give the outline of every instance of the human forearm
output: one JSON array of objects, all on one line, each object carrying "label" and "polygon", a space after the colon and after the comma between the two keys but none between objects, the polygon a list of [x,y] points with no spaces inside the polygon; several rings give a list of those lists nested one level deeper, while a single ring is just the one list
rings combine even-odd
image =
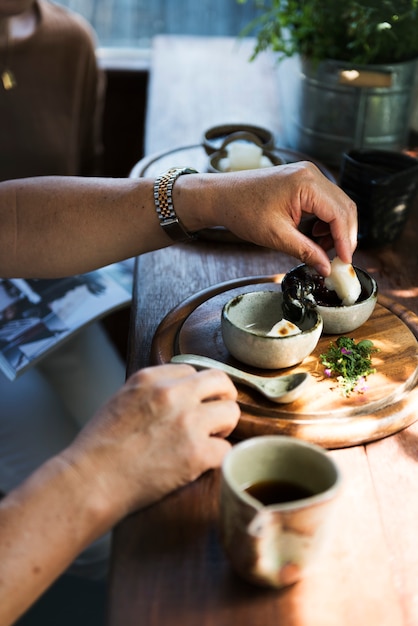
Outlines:
[{"label": "human forearm", "polygon": [[[56,277],[85,272],[107,264],[170,245],[171,241],[160,226],[155,207],[152,179],[119,179],[52,177],[0,183],[0,274],[4,277]],[[221,174],[194,174],[180,176],[173,187],[173,201],[176,212],[185,229],[191,232],[214,226],[223,226],[240,237],[257,244],[284,251],[328,274],[330,270],[328,257],[321,248],[297,230],[304,213],[313,215],[327,226],[327,248],[334,244],[337,254],[346,262],[350,262],[356,244],[357,224],[355,205],[337,186],[329,181],[311,163],[299,163],[259,170]]]},{"label": "human forearm", "polygon": [[110,522],[106,509],[99,501],[91,486],[92,481],[81,480],[81,475],[60,458],[56,458],[45,464],[27,481],[0,502],[0,622],[1,626],[13,623],[46,589],[70,564],[73,560],[91,541],[99,536],[109,528]]},{"label": "human forearm", "polygon": [[50,277],[81,273],[170,243],[163,233],[159,232],[158,221],[153,211],[152,181],[144,180],[56,177],[41,178],[0,183],[0,206],[2,227],[0,231],[0,272],[1,276]]},{"label": "human forearm", "polygon": [[166,365],[147,369],[133,375],[122,388],[89,422],[70,446],[55,458],[46,463],[23,484],[0,502],[0,625],[5,626],[11,623],[37,598],[89,543],[110,529],[125,515],[151,504],[197,477],[208,469],[219,466],[231,445],[222,438],[228,436],[236,426],[239,416],[235,387],[225,374],[215,370],[196,373],[189,365]]}]

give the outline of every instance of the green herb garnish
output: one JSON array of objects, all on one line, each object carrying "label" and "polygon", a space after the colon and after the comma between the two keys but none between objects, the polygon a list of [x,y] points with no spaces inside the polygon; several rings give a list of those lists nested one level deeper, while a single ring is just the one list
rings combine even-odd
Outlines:
[{"label": "green herb garnish", "polygon": [[349,396],[353,392],[364,393],[366,386],[366,377],[371,374],[375,373],[376,369],[372,367],[371,354],[379,351],[370,340],[363,340],[356,343],[354,339],[343,336],[338,338],[335,343],[331,342],[328,351],[320,356],[321,363],[325,366],[324,374],[329,377],[335,376],[338,382],[338,385],[345,396]]}]

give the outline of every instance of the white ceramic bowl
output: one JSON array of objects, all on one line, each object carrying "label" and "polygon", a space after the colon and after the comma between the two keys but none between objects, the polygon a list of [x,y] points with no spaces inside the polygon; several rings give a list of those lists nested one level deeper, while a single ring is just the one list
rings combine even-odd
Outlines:
[{"label": "white ceramic bowl", "polygon": [[[320,303],[320,297],[314,288],[313,296],[317,302],[317,308],[323,320],[323,332],[327,334],[338,334],[342,335],[350,332],[358,328],[368,320],[372,314],[376,305],[378,293],[378,287],[374,278],[364,270],[354,266],[357,275],[361,284],[362,289],[360,297],[358,301],[352,305],[345,306],[341,304],[334,303],[329,305]],[[320,278],[316,272],[304,264],[300,264],[285,275],[282,282],[282,291],[284,291],[294,277],[300,277],[306,274]]]},{"label": "white ceramic bowl", "polygon": [[221,324],[223,340],[229,352],[239,361],[258,368],[269,369],[280,369],[293,366],[303,361],[315,348],[321,335],[323,324],[320,314],[314,309],[309,311],[303,322],[299,325],[301,332],[293,335],[279,336],[268,336],[269,331],[282,319],[282,293],[275,291],[259,291],[240,294],[228,301],[223,308]]}]

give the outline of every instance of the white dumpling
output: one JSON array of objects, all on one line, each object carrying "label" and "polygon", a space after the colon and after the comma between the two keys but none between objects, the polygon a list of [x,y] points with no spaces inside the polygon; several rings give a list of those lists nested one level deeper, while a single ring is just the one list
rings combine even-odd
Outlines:
[{"label": "white dumpling", "polygon": [[331,274],[325,278],[324,283],[327,289],[335,291],[341,300],[343,305],[353,305],[358,299],[361,292],[361,285],[356,273],[352,265],[341,261],[340,257],[335,257],[331,262]]},{"label": "white dumpling", "polygon": [[283,337],[297,334],[302,332],[300,328],[290,321],[284,318],[276,323],[268,333],[267,336],[278,336]]}]

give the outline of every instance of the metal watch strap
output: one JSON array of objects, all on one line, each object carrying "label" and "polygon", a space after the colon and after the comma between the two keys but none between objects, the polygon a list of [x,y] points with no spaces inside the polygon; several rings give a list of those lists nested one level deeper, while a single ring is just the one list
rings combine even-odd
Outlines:
[{"label": "metal watch strap", "polygon": [[174,184],[178,177],[184,174],[199,173],[195,169],[188,167],[173,167],[168,170],[157,177],[154,184],[154,198],[155,206],[161,226],[169,237],[174,241],[186,241],[194,238],[193,234],[186,231],[179,219],[175,211],[173,203],[172,194]]}]

